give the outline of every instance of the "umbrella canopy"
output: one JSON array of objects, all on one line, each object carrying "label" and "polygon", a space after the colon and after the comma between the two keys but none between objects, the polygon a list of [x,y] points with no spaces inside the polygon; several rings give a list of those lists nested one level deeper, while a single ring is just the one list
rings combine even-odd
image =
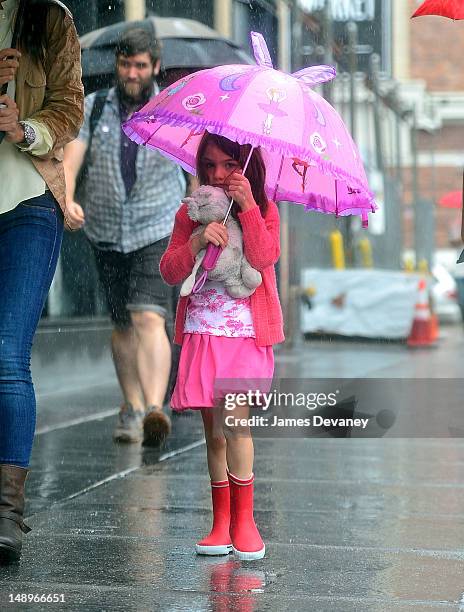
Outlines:
[{"label": "umbrella canopy", "polygon": [[142,28],[147,30],[161,41],[163,46],[161,70],[168,70],[176,68],[201,69],[229,63],[252,63],[252,59],[238,46],[226,39],[210,28],[194,20],[156,17],[150,17],[142,21],[120,22],[104,28],[90,32],[80,38],[82,50],[82,68],[84,77],[94,77],[98,75],[113,74],[115,63],[114,57],[115,47],[121,35],[126,31],[133,28]]},{"label": "umbrella canopy", "polygon": [[452,191],[448,192],[439,199],[438,204],[440,207],[456,209],[461,209],[463,200],[463,195],[462,191]]},{"label": "umbrella canopy", "polygon": [[455,20],[459,20],[464,19],[464,0],[426,0],[423,4],[422,3],[412,16],[413,18],[416,17],[430,15],[443,16]]},{"label": "umbrella canopy", "polygon": [[356,146],[338,113],[319,95],[313,91],[312,86],[334,78],[336,69],[328,66],[318,66],[305,69],[291,75],[273,69],[266,43],[260,34],[252,33],[252,40],[257,66],[229,65],[196,72],[176,82],[154,98],[125,124],[124,129],[127,135],[136,142],[157,150],[179,163],[190,173],[195,174],[195,162],[198,145],[205,130],[244,144],[261,147],[267,170],[266,188],[269,195],[275,201],[284,200],[302,204],[308,209],[339,215],[362,215],[363,225],[367,225],[368,214],[376,208],[372,194],[369,189],[361,158]]}]

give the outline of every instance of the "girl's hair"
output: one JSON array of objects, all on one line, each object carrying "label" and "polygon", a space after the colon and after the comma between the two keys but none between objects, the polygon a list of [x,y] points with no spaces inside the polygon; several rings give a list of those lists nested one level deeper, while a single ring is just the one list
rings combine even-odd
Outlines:
[{"label": "girl's hair", "polygon": [[[204,157],[207,146],[210,144],[217,146],[222,152],[238,162],[241,168],[243,168],[248,157],[251,145],[241,145],[224,137],[205,131],[198,148],[196,160],[197,168],[197,174],[200,184],[207,184],[207,175],[204,161]],[[260,150],[254,147],[245,175],[250,183],[254,199],[259,207],[263,218],[266,213],[268,205],[268,199],[265,192],[265,188],[266,168]],[[232,211],[234,218],[237,218],[238,207],[235,202]]]},{"label": "girl's hair", "polygon": [[18,35],[18,48],[27,52],[36,64],[43,63],[45,58],[45,52],[47,45],[47,20],[50,4],[46,0],[38,1],[29,0],[25,9],[22,21],[21,22]]}]

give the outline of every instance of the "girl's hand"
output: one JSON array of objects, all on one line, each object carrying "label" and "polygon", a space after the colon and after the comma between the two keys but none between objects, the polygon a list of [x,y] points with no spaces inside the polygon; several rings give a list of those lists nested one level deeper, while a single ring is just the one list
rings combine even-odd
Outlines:
[{"label": "girl's hand", "polygon": [[239,206],[242,212],[254,207],[256,203],[254,199],[249,181],[244,175],[240,173],[242,171],[236,171],[227,180],[224,186],[226,187],[227,193]]},{"label": "girl's hand", "polygon": [[198,241],[200,249],[208,247],[207,246],[209,242],[216,246],[219,246],[224,249],[228,242],[228,232],[226,227],[221,224],[217,222],[212,222],[206,226],[202,232],[198,236]]}]

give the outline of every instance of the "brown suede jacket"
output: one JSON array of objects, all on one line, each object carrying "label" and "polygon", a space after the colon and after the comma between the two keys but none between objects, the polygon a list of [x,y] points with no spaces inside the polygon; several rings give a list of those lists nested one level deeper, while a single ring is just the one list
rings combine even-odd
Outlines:
[{"label": "brown suede jacket", "polygon": [[30,159],[43,178],[64,212],[65,208],[65,180],[62,162],[64,145],[76,137],[83,121],[83,108],[84,94],[81,78],[80,47],[72,16],[66,7],[56,0],[44,0],[50,7],[47,21],[48,41],[43,66],[33,62],[26,49],[19,49],[22,53],[16,77],[16,100],[21,120],[34,119],[46,125],[53,139],[53,148],[48,154],[41,157],[30,155]]}]

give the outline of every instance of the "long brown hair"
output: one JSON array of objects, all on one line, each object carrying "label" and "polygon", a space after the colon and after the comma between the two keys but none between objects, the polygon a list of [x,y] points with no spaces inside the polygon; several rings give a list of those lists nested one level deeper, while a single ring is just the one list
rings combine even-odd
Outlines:
[{"label": "long brown hair", "polygon": [[[204,156],[207,146],[211,144],[216,146],[224,153],[239,163],[240,167],[243,168],[248,157],[251,145],[241,145],[224,137],[205,131],[198,148],[196,160],[197,174],[200,184],[207,184],[207,175],[204,162]],[[245,175],[249,181],[254,199],[259,207],[263,218],[266,213],[268,205],[268,200],[265,189],[266,168],[260,150],[255,148],[251,156]],[[232,211],[233,216],[237,218],[238,207],[235,202]]]},{"label": "long brown hair", "polygon": [[[37,65],[44,62],[47,45],[47,20],[50,7],[53,4],[45,0],[28,0],[22,20],[19,25],[18,44],[19,50],[26,51]],[[63,13],[64,18],[64,8]]]}]

